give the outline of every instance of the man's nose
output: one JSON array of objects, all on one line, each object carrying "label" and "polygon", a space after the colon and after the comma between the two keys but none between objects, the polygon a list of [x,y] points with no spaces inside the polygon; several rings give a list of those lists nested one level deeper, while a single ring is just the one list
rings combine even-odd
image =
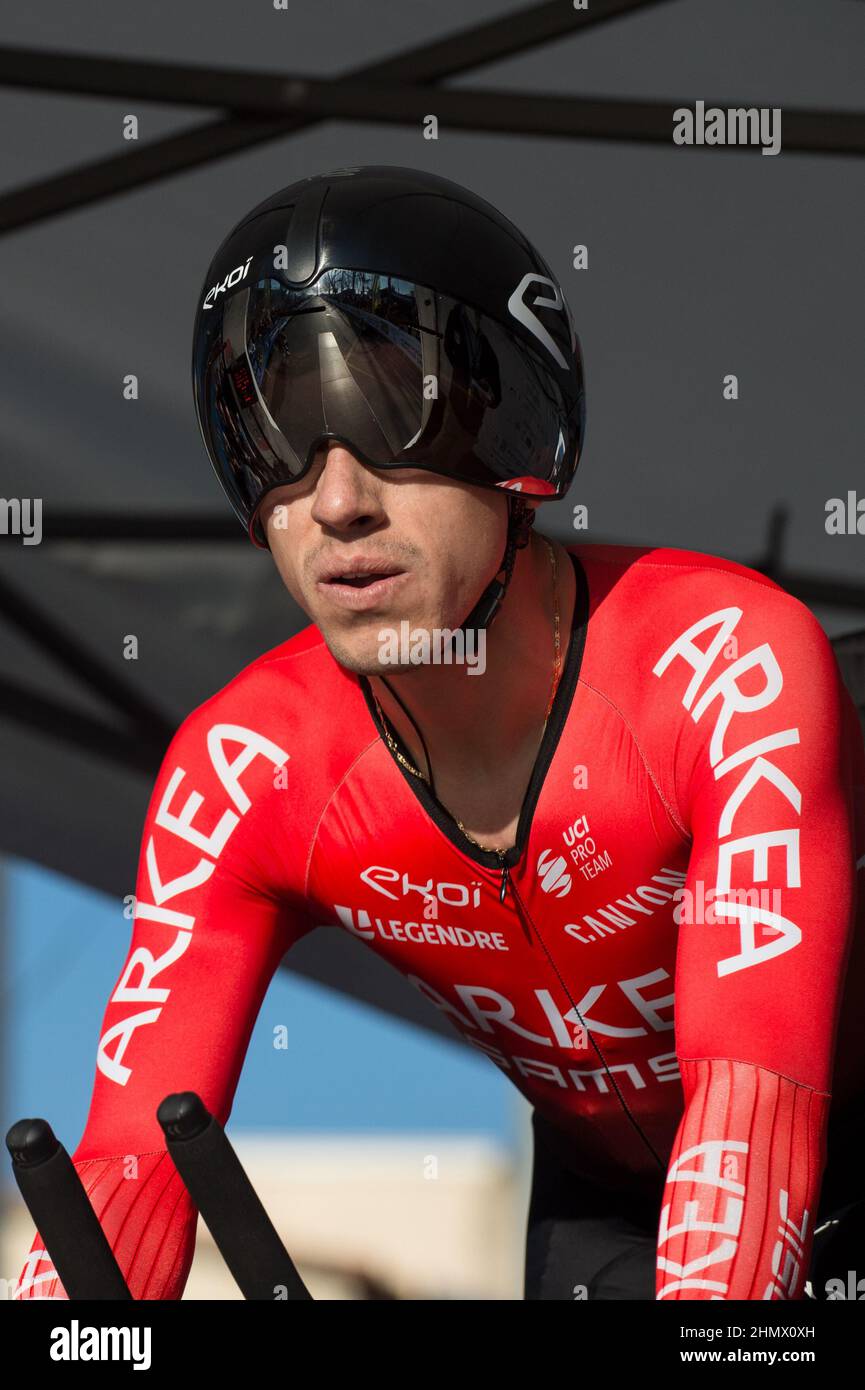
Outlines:
[{"label": "man's nose", "polygon": [[323,525],[342,527],[356,523],[360,519],[375,519],[383,513],[375,480],[369,469],[347,448],[334,443],[327,450],[322,470],[316,484],[312,515],[315,520]]}]

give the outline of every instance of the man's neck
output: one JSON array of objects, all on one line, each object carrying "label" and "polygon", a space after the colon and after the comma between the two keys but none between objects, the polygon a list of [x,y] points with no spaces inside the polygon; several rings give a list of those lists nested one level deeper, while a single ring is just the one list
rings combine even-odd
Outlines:
[{"label": "man's neck", "polygon": [[[518,552],[510,583],[497,618],[486,635],[484,674],[471,674],[469,665],[427,665],[386,678],[423,734],[434,771],[454,763],[478,775],[493,775],[507,752],[525,747],[528,741],[539,740],[553,687],[555,608],[550,545],[556,557],[556,590],[558,595],[561,662],[564,666],[571,628],[576,586],[572,562],[562,547],[534,533],[529,546]],[[412,724],[380,679],[371,677],[371,685],[389,722],[396,730],[417,767],[426,772],[423,747]]]}]

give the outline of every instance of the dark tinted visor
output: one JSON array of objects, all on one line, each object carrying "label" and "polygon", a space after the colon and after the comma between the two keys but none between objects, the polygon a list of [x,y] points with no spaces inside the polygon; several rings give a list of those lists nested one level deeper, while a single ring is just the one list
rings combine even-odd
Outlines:
[{"label": "dark tinted visor", "polygon": [[340,440],[371,467],[423,467],[481,485],[510,486],[534,496],[556,496],[570,460],[577,405],[566,401],[539,348],[537,352],[481,312],[433,290],[395,277],[361,270],[329,269],[308,287],[297,289],[273,276],[207,295],[214,303],[201,311],[194,367],[198,415],[209,453],[231,502],[249,526],[266,491],[303,478],[326,439]]}]

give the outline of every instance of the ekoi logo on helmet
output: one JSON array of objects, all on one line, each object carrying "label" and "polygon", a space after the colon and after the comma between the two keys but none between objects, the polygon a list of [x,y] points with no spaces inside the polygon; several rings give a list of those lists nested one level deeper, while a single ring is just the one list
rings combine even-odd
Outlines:
[{"label": "ekoi logo on helmet", "polygon": [[203,311],[214,307],[216,299],[220,293],[224,293],[230,288],[246,277],[252,258],[251,254],[246,262],[236,267],[227,275],[223,281],[212,286],[205,297],[202,306]]},{"label": "ekoi logo on helmet", "polygon": [[546,297],[536,294],[532,301],[533,306],[561,311],[564,313],[570,329],[573,330],[569,314],[560,289],[554,281],[547,277],[530,272],[524,275],[508,301],[508,308],[511,314],[542,343],[559,367],[567,371],[568,365],[563,355],[551,336],[532,309],[525,301],[524,295],[529,285],[535,284],[547,287],[552,291],[552,297]]}]

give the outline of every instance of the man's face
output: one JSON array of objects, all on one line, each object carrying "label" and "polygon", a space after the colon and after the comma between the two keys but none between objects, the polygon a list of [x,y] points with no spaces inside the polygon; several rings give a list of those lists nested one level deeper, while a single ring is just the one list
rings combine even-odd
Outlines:
[{"label": "man's face", "polygon": [[382,628],[399,630],[403,619],[414,629],[456,628],[462,623],[501,563],[507,530],[507,500],[495,492],[417,469],[377,470],[364,466],[345,446],[334,444],[320,450],[307,477],[267,493],[259,515],[275,562],[288,591],[319,628],[335,660],[358,674],[392,674],[414,667],[379,664]]}]

